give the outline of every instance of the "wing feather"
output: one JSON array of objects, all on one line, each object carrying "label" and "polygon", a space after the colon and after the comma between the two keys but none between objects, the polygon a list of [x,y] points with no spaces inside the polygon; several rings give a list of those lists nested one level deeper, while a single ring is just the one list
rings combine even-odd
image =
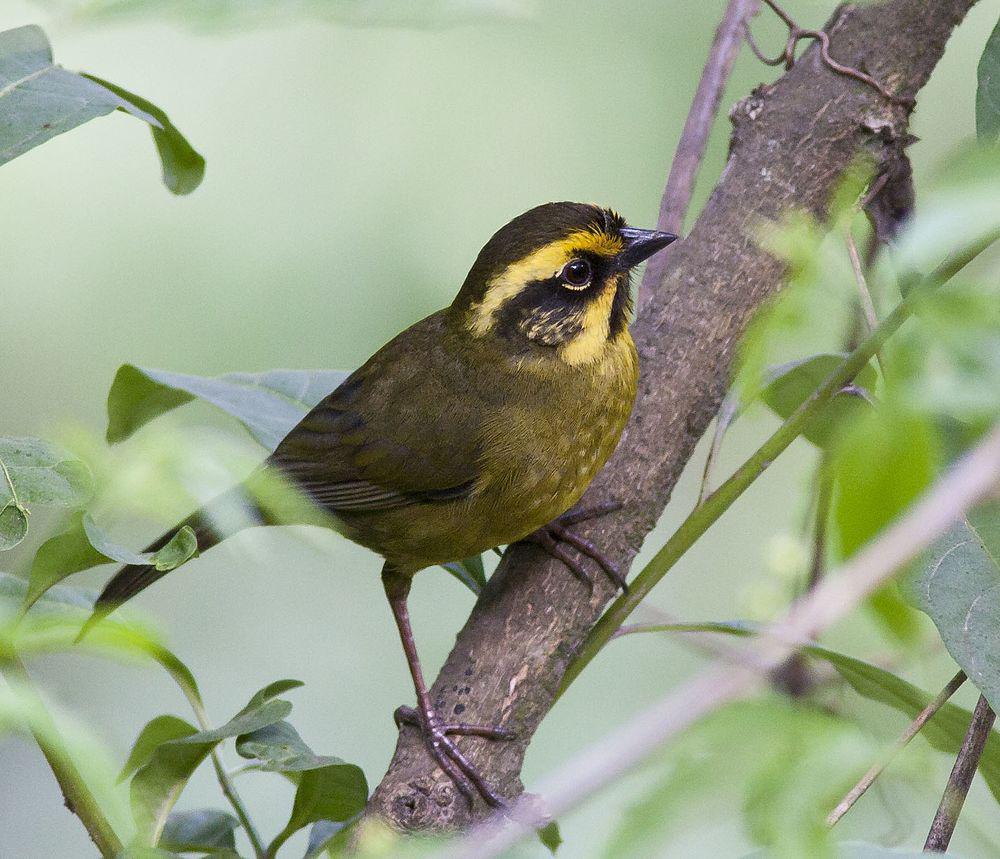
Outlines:
[{"label": "wing feather", "polygon": [[460,499],[474,491],[478,479],[481,410],[476,408],[474,395],[470,398],[463,365],[439,346],[444,335],[442,314],[434,314],[391,341],[339,387],[313,408],[279,445],[267,463],[286,474],[318,504],[332,513],[371,513],[419,503],[443,503]]}]

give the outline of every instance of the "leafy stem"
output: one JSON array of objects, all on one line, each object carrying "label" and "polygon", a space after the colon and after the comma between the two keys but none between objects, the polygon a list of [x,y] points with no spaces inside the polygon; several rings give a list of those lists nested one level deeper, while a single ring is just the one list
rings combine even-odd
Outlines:
[{"label": "leafy stem", "polygon": [[[213,748],[210,755],[217,779],[223,794],[233,809],[251,843],[256,859],[262,859],[266,856],[271,856],[270,852],[265,853],[262,841],[236,788],[230,773],[225,767],[218,752],[217,748]],[[211,725],[203,703],[198,695],[191,694],[191,691],[185,688],[185,694],[189,701],[200,728],[204,731],[211,730]]]},{"label": "leafy stem", "polygon": [[29,696],[36,716],[31,732],[51,769],[62,791],[66,807],[80,819],[101,855],[106,858],[118,856],[123,847],[120,839],[64,746],[56,725],[49,714],[36,690],[24,665],[15,653],[4,653],[2,661],[4,673],[23,695]]},{"label": "leafy stem", "polygon": [[928,291],[948,281],[1000,236],[996,231],[959,252],[952,254],[928,276],[911,275],[900,284],[904,297],[892,312],[790,416],[772,436],[698,507],[690,514],[630,584],[629,592],[616,599],[594,626],[565,673],[558,694],[562,694],[614,634],[617,629],[663,577],[710,527],[723,515],[742,494],[803,431],[814,416],[847,384],[851,382],[910,316]]},{"label": "leafy stem", "polygon": [[290,821],[275,837],[269,845],[263,855],[263,859],[275,859],[279,850],[284,844],[296,831],[296,828]]}]

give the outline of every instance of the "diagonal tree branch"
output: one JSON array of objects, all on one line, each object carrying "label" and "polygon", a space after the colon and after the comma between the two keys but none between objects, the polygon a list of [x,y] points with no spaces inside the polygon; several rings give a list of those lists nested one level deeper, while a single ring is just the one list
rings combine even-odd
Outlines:
[{"label": "diagonal tree branch", "polygon": [[[995,495],[1000,482],[1000,424],[996,424],[986,436],[888,528],[792,606],[787,613],[739,648],[742,663],[735,667],[730,659],[719,660],[630,720],[598,744],[584,751],[539,785],[546,812],[558,815],[570,810],[641,763],[672,737],[726,704],[746,697],[766,684],[768,674],[799,649],[844,616],[934,542],[970,509]],[[520,798],[508,815],[496,814],[456,843],[445,854],[446,859],[493,859],[545,821],[539,817],[536,797]],[[952,828],[960,810],[995,718],[984,698],[980,699],[951,777],[941,808],[947,801]]]},{"label": "diagonal tree branch", "polygon": [[[618,498],[624,509],[579,530],[627,567],[661,513],[684,466],[723,398],[736,345],[753,313],[781,284],[782,266],[751,239],[755,225],[796,208],[820,215],[844,171],[865,153],[884,171],[902,156],[910,107],[886,100],[870,86],[829,70],[813,47],[774,84],[760,87],[731,111],[734,127],[728,166],[689,236],[674,247],[666,271],[648,271],[644,289],[649,298],[633,330],[643,366],[637,405],[617,451],[588,492],[585,504]],[[529,740],[553,704],[567,665],[612,594],[610,585],[598,576],[591,594],[564,569],[530,546],[510,547],[462,631],[430,694],[442,716],[460,713],[463,721],[502,724],[518,733],[516,741],[499,743],[463,737],[463,749],[502,794],[513,797],[522,791],[519,775]],[[950,35],[975,0],[891,0],[880,4],[841,8],[826,28],[839,61],[864,69],[899,96],[913,96],[928,79]],[[431,761],[415,731],[404,727],[388,772],[371,799],[368,811],[405,830],[463,827],[488,813],[484,807],[470,810]]]}]

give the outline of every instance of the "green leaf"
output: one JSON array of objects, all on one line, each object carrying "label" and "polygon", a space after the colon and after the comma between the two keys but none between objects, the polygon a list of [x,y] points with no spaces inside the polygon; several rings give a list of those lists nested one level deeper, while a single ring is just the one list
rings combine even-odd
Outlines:
[{"label": "green leaf", "polygon": [[300,772],[334,764],[344,764],[342,760],[336,757],[316,755],[302,739],[294,727],[288,722],[280,721],[253,732],[237,737],[236,744],[237,753],[245,758],[260,761],[262,770],[278,772]]},{"label": "green leaf", "polygon": [[197,541],[193,530],[188,526],[179,529],[165,546],[154,553],[135,553],[113,542],[93,521],[89,514],[74,513],[70,518],[66,529],[48,540],[40,547],[33,560],[30,575],[30,586],[26,595],[25,610],[29,608],[51,587],[74,573],[113,561],[124,564],[151,565],[160,570],[169,571],[183,564],[197,553]]},{"label": "green leaf", "polygon": [[174,193],[186,193],[196,187],[201,175],[195,165],[199,159],[201,172],[205,164],[170,123],[163,112],[148,102],[105,82],[66,70],[54,64],[50,45],[42,29],[33,25],[0,32],[0,164],[5,163],[56,136],[88,121],[116,110],[121,110],[150,124],[163,163],[164,181]]},{"label": "green leaf", "polygon": [[720,792],[728,791],[743,801],[744,820],[753,840],[775,846],[780,856],[828,856],[829,835],[822,819],[869,761],[872,753],[864,733],[844,719],[775,697],[732,704],[691,726],[664,755],[651,763],[653,778],[636,802],[623,813],[602,854],[609,859],[625,856],[657,856],[676,839],[673,831],[682,813],[696,801],[717,803]]},{"label": "green leaf", "polygon": [[0,511],[0,552],[12,549],[22,542],[27,533],[28,527],[27,513],[25,509],[9,501]]},{"label": "green leaf", "polygon": [[271,683],[264,687],[253,695],[246,706],[239,711],[237,717],[242,716],[256,709],[277,696],[293,689],[302,687],[304,682],[294,679],[282,679]]},{"label": "green leaf", "polygon": [[734,388],[739,391],[745,404],[753,401],[768,383],[768,368],[802,355],[823,350],[841,348],[855,320],[857,300],[853,274],[840,230],[818,223],[807,215],[788,215],[782,222],[761,229],[760,242],[773,255],[784,263],[786,284],[778,295],[759,309],[750,323],[740,343]]},{"label": "green leaf", "polygon": [[194,557],[198,550],[196,535],[193,529],[189,526],[185,525],[174,534],[166,545],[152,555],[152,565],[159,571],[169,571],[174,569]]},{"label": "green leaf", "polygon": [[1000,502],[990,502],[973,510],[934,545],[903,583],[903,592],[910,602],[930,617],[937,628],[950,654],[994,707],[1000,707],[1000,606],[996,596],[1000,591]]},{"label": "green leaf", "polygon": [[1000,21],[998,21],[986,44],[978,65],[977,73],[978,81],[976,99],[976,124],[977,136],[982,140],[988,140],[1000,137]]},{"label": "green leaf", "polygon": [[362,770],[353,764],[338,763],[303,772],[298,785],[290,818],[285,828],[285,832],[294,832],[310,824],[322,820],[329,820],[337,822],[347,821],[363,811],[368,798],[368,786]]},{"label": "green leaf", "polygon": [[[154,142],[161,161],[164,183],[172,193],[179,195],[190,194],[201,183],[205,170],[205,160],[189,143],[171,122],[165,112],[147,100],[116,85],[84,72],[83,76],[95,82],[156,119],[159,124],[150,126]],[[127,108],[118,108],[129,112]]]},{"label": "green leaf", "polygon": [[12,549],[24,539],[28,530],[28,504],[76,507],[83,503],[92,493],[92,482],[89,470],[82,462],[51,443],[33,438],[0,438],[0,551]]},{"label": "green leaf", "polygon": [[90,497],[93,487],[90,472],[84,463],[54,444],[39,439],[0,437],[0,503],[0,507],[15,501],[25,504],[57,506],[72,508],[81,505]]},{"label": "green leaf", "polygon": [[1000,228],[1000,145],[970,144],[966,149],[955,152],[945,162],[944,169],[935,177],[921,183],[920,204],[904,225],[894,248],[893,264],[899,271],[930,272],[949,254],[958,254],[981,245],[995,236]]},{"label": "green leaf", "polygon": [[[866,662],[817,645],[806,644],[801,649],[810,656],[828,662],[859,695],[892,708],[912,719],[932,700],[933,696],[890,672]],[[962,745],[965,734],[972,717],[971,711],[946,702],[922,729],[920,735],[935,749],[954,758]],[[761,625],[740,621],[644,625],[631,628],[631,632],[709,632],[744,637],[761,631]],[[980,764],[980,771],[994,797],[1000,802],[1000,734],[991,730]]]},{"label": "green leaf", "polygon": [[150,565],[161,571],[169,571],[183,564],[197,553],[197,539],[191,526],[183,526],[171,538],[168,543],[156,552],[136,553],[112,541],[103,530],[98,527],[89,514],[83,514],[82,523],[86,538],[94,549],[106,559],[133,565]]},{"label": "green leaf", "polygon": [[178,854],[164,849],[134,845],[128,845],[122,852],[117,855],[116,859],[184,859]]},{"label": "green leaf", "polygon": [[304,859],[313,859],[328,849],[331,855],[339,855],[336,851],[338,846],[347,846],[346,837],[348,828],[361,817],[357,816],[347,821],[341,822],[322,820],[315,822],[310,830],[307,847]]},{"label": "green leaf", "polygon": [[256,693],[248,704],[228,722],[222,726],[164,742],[157,747],[149,761],[136,772],[131,784],[131,798],[134,817],[141,842],[151,846],[156,845],[170,812],[187,782],[195,770],[222,740],[258,730],[283,719],[291,712],[292,704],[272,697],[296,681],[280,681]]},{"label": "green leaf", "polygon": [[29,608],[52,587],[73,573],[109,562],[108,558],[92,546],[83,525],[83,514],[78,512],[72,515],[65,530],[49,539],[39,548],[33,560],[29,576],[29,584],[25,595],[24,610]]},{"label": "green leaf", "polygon": [[221,851],[236,853],[234,832],[240,825],[239,821],[233,816],[225,812],[211,809],[196,810],[171,813],[166,823],[159,843],[163,848],[179,852],[205,852],[217,855]]},{"label": "green leaf", "polygon": [[937,422],[947,421],[961,425],[989,427],[1000,417],[1000,292],[996,283],[982,284],[958,281],[924,295],[917,308],[918,324],[908,326],[887,346],[892,372],[888,391],[906,410],[929,416]]},{"label": "green leaf", "polygon": [[[838,548],[843,557],[849,557],[878,534],[910,505],[930,484],[937,473],[939,454],[936,434],[929,421],[897,411],[883,408],[866,416],[856,424],[838,447],[833,466],[836,483],[833,512]],[[918,631],[916,620],[896,594],[896,583],[890,583],[877,592],[871,605],[888,629],[904,640],[912,638]]]},{"label": "green leaf", "polygon": [[482,588],[486,586],[486,579],[482,556],[477,555],[459,561],[447,563],[440,565],[459,581],[467,587],[477,596],[481,593]]},{"label": "green leaf", "polygon": [[154,718],[143,727],[134,744],[119,776],[119,782],[124,781],[149,762],[158,747],[168,741],[192,735],[198,732],[197,728],[181,718],[171,715],[162,715]]},{"label": "green leaf", "polygon": [[271,451],[311,408],[341,383],[349,375],[341,371],[276,370],[260,373],[231,373],[216,377],[203,377],[142,368],[128,364],[119,368],[109,393],[107,439],[110,444],[124,440],[149,421],[170,410],[199,397],[239,420],[266,449]]},{"label": "green leaf", "polygon": [[537,831],[538,837],[540,841],[550,852],[554,857],[563,842],[558,823],[553,820]]},{"label": "green leaf", "polygon": [[[846,358],[844,353],[826,353],[768,368],[765,375],[766,383],[761,393],[762,400],[782,419],[786,419],[821,386]],[[854,384],[837,395],[809,422],[803,431],[804,436],[819,447],[829,447],[837,431],[860,419],[871,407],[871,396],[877,381],[877,375],[870,363],[856,378]]]}]

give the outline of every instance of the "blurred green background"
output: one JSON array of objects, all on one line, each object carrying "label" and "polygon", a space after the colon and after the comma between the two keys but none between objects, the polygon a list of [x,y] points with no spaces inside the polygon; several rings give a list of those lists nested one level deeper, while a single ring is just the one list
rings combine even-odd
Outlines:
[{"label": "blurred green background", "polygon": [[[124,362],[200,374],[285,367],[353,368],[398,330],[450,301],[481,245],[498,226],[539,201],[579,198],[614,205],[635,225],[653,225],[669,162],[723,3],[547,2],[496,4],[514,15],[465,15],[475,3],[427,4],[444,10],[423,26],[349,24],[275,13],[254,2],[253,26],[212,23],[213,2],[176,4],[179,14],[73,21],[53,5],[4,0],[0,30],[32,22],[46,26],[59,63],[105,77],[160,104],[208,161],[205,184],[187,199],[165,192],[147,129],[121,114],[91,122],[0,169],[0,379],[6,404],[0,434],[56,436],[73,424],[104,432],[103,402],[116,368]],[[170,643],[195,671],[213,717],[225,717],[266,681],[290,675],[307,683],[295,696],[295,725],[316,750],[358,762],[376,784],[394,748],[393,709],[413,696],[372,555],[329,533],[304,541],[284,529],[242,534],[141,596],[138,602],[167,631]],[[746,615],[753,583],[769,582],[800,525],[815,452],[800,441],[666,580],[652,602],[684,620]],[[612,645],[562,700],[535,738],[524,774],[527,785],[689,675],[702,659],[672,641],[638,637]],[[53,699],[89,723],[122,759],[139,728],[154,714],[185,711],[176,689],[156,670],[64,656],[40,662],[34,673]],[[81,826],[67,811],[40,753],[29,741],[0,739],[0,857],[78,857],[94,853]],[[972,132],[976,60],[1000,9],[1000,0],[983,0],[955,35],[914,116],[916,183]],[[844,833],[915,843],[934,809],[949,763],[918,748],[925,757],[926,791],[890,779],[843,823]],[[441,663],[471,605],[471,595],[440,570],[419,577],[412,601],[417,637],[429,675]],[[642,780],[639,774],[562,821],[563,857],[598,856],[611,826]],[[720,797],[718,811],[662,854],[671,857],[738,855],[750,846],[739,821],[739,797]],[[953,845],[965,856],[997,856],[1000,824],[978,787]],[[250,777],[240,786],[264,832],[273,834],[286,820],[290,791],[278,778]],[[722,468],[730,467],[775,425],[760,408],[739,423],[727,443]],[[688,471],[649,547],[654,549],[694,503],[703,452]],[[726,106],[775,73],[742,53],[725,100]],[[724,161],[729,126],[722,118],[714,132],[696,204],[705,198]],[[879,641],[874,629],[855,619],[831,638],[862,657]],[[220,804],[209,767],[203,767],[184,796],[182,808]],[[819,26],[834,4],[795,0],[788,7],[803,25]],[[933,656],[913,681],[938,688],[951,674],[948,660]],[[777,53],[783,31],[764,14],[754,30]],[[901,716],[872,709],[888,735],[902,727]]]}]

